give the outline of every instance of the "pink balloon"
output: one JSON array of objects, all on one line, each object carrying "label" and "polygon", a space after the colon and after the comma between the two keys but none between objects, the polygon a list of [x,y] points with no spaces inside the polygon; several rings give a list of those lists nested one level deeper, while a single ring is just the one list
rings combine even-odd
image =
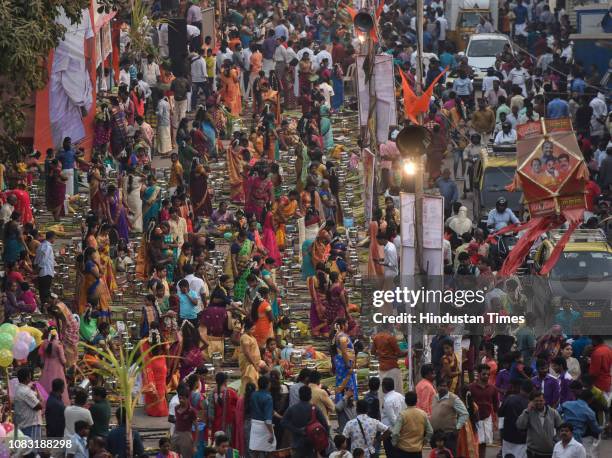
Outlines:
[{"label": "pink balloon", "polygon": [[8,422],[4,422],[6,423],[2,423],[2,425],[7,434],[8,434],[13,431],[14,427],[12,423]]},{"label": "pink balloon", "polygon": [[20,360],[25,359],[28,357],[29,353],[29,345],[25,342],[21,341],[17,341],[13,346],[13,355],[15,359]]},{"label": "pink balloon", "polygon": [[29,343],[30,339],[32,339],[32,336],[28,333],[24,331],[21,331],[16,334],[16,341],[20,341],[23,340]]}]

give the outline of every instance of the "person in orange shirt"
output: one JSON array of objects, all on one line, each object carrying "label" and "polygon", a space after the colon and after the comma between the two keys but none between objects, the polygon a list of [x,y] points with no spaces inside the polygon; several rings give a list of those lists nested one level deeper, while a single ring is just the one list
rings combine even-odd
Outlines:
[{"label": "person in orange shirt", "polygon": [[252,53],[250,59],[250,72],[249,79],[245,95],[245,99],[247,99],[251,96],[255,79],[259,76],[259,72],[262,70],[263,64],[263,56],[257,44],[251,43],[251,49]]},{"label": "person in orange shirt", "polygon": [[433,384],[435,377],[435,370],[433,364],[424,364],[421,368],[421,375],[422,379],[418,382],[415,388],[417,395],[417,402],[416,407],[424,411],[430,416],[432,412],[432,403],[436,394],[436,390]]},{"label": "person in orange shirt", "polygon": [[395,336],[393,333],[393,328],[386,323],[377,334],[373,336],[372,341],[371,353],[377,356],[379,363],[379,377],[382,381],[386,377],[394,379],[394,385],[398,391],[403,392],[403,381],[401,371],[398,365],[398,359],[407,355],[407,352],[400,349]]}]

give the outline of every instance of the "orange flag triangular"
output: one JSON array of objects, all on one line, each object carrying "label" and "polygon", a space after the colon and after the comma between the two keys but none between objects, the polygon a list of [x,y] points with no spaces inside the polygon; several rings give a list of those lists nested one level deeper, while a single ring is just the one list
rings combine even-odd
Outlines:
[{"label": "orange flag triangular", "polygon": [[399,72],[402,80],[402,88],[404,103],[404,112],[405,116],[413,122],[418,124],[416,117],[416,113],[415,109],[418,99],[418,98],[414,92],[411,88],[403,71],[398,67]]},{"label": "orange flag triangular", "polygon": [[417,107],[417,113],[421,113],[426,112],[429,108],[430,101],[435,87],[440,78],[445,74],[449,67],[447,67],[436,77],[422,95],[418,99],[416,103]]}]

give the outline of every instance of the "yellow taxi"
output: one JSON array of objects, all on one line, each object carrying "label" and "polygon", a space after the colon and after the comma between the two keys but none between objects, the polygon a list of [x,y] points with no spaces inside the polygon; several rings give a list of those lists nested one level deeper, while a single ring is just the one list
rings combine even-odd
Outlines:
[{"label": "yellow taxi", "polygon": [[[555,265],[547,276],[547,281],[553,301],[561,304],[569,303],[573,310],[580,313],[583,327],[592,331],[593,326],[607,327],[606,318],[612,318],[612,305],[611,301],[612,293],[612,248],[608,242],[604,232],[599,229],[577,229],[571,236],[562,253]],[[547,238],[537,249],[534,256],[534,263],[536,270],[540,269],[549,258],[556,244],[564,234],[566,230],[554,230],[549,233]]]},{"label": "yellow taxi", "polygon": [[473,206],[474,218],[478,225],[486,229],[486,222],[489,211],[495,208],[495,203],[499,197],[505,197],[508,202],[508,207],[519,217],[522,193],[520,191],[510,192],[506,188],[513,180],[517,166],[516,151],[514,147],[502,149],[489,146],[474,163],[473,182]]}]

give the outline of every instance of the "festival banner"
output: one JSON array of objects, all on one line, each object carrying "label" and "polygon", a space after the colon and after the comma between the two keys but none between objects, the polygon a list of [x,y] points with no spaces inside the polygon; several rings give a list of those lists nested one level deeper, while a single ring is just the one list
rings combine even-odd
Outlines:
[{"label": "festival banner", "polygon": [[[375,57],[374,75],[372,81],[374,86],[372,90],[376,98],[376,107],[375,111],[377,131],[376,135],[378,143],[383,143],[388,140],[389,126],[397,126],[397,117],[394,72],[393,57],[386,54],[382,54]],[[359,108],[359,118],[360,126],[367,126],[369,121],[370,101],[371,96],[370,91],[370,85],[366,80],[366,75],[363,68],[366,55],[358,55],[356,61],[357,89]]]},{"label": "festival banner", "polygon": [[559,214],[566,210],[580,209],[585,207],[584,187],[587,171],[569,118],[556,119],[531,122],[517,126],[517,184],[522,189],[532,217]]},{"label": "festival banner", "polygon": [[363,194],[364,204],[364,213],[365,221],[368,222],[372,219],[374,199],[374,185],[376,156],[367,148],[364,149],[362,149],[362,158],[364,182]]}]

